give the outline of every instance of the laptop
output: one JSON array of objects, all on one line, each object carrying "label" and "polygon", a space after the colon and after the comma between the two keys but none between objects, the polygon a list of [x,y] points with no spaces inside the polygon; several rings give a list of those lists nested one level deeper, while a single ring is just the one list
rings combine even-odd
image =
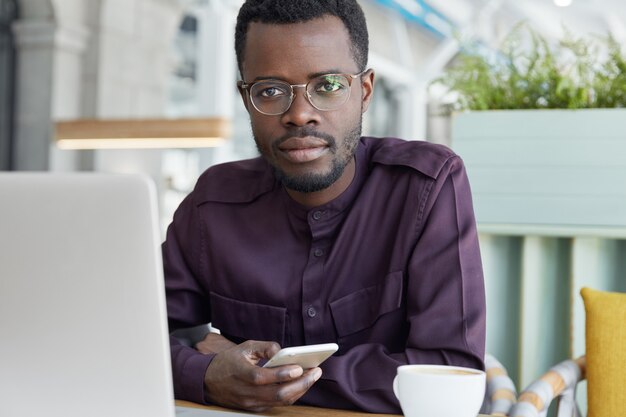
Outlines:
[{"label": "laptop", "polygon": [[164,417],[227,416],[246,415],[174,406],[155,185],[146,176],[89,173],[0,173],[0,417]]}]

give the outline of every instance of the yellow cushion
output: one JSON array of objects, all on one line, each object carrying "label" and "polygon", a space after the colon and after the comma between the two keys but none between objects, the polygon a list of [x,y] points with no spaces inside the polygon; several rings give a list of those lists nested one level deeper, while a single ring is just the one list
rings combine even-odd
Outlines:
[{"label": "yellow cushion", "polygon": [[584,301],[586,313],[586,350],[588,393],[588,417],[603,417],[626,416],[626,293],[611,293],[584,288],[580,291]]}]

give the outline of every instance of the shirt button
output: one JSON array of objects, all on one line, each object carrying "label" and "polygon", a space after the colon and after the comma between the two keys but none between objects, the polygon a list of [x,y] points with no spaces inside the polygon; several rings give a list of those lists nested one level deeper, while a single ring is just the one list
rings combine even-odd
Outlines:
[{"label": "shirt button", "polygon": [[313,307],[309,307],[307,310],[307,315],[311,318],[315,317],[317,313],[315,308]]},{"label": "shirt button", "polygon": [[320,211],[315,211],[312,216],[314,220],[318,220],[321,219],[322,215],[322,212]]},{"label": "shirt button", "polygon": [[314,250],[314,256],[316,257],[320,257],[324,255],[324,251],[321,249],[319,248]]}]

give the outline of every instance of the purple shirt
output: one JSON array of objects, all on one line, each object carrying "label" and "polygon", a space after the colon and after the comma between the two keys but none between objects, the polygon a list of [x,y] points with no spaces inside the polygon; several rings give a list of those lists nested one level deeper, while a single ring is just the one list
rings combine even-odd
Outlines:
[{"label": "purple shirt", "polygon": [[[337,408],[355,408],[373,412],[398,413],[401,409],[391,389],[397,366],[409,363],[447,364],[483,368],[485,333],[485,298],[479,247],[468,180],[461,159],[446,147],[425,142],[362,137],[356,152],[356,173],[353,182],[338,198],[322,206],[309,209],[295,202],[275,179],[271,167],[261,158],[210,167],[199,179],[193,192],[181,203],[168,230],[163,250],[170,331],[209,322],[235,343],[250,339],[275,341],[284,346],[337,342],[341,349],[322,365],[323,377],[301,398],[300,403]],[[212,358],[172,340],[171,350],[176,398],[204,403],[203,376]]]}]

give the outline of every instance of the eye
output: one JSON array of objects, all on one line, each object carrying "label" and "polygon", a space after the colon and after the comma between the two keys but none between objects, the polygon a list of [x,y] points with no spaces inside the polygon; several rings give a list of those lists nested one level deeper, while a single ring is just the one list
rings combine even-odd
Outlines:
[{"label": "eye", "polygon": [[322,77],[315,87],[315,91],[319,93],[334,93],[341,92],[345,87],[345,82],[343,82],[342,77],[334,76],[326,76]]},{"label": "eye", "polygon": [[262,83],[254,86],[254,95],[259,98],[264,99],[272,99],[279,98],[284,96],[289,95],[288,87],[278,84],[270,84]]},{"label": "eye", "polygon": [[265,97],[274,97],[285,93],[278,88],[276,87],[270,87],[261,91],[261,95]]}]

